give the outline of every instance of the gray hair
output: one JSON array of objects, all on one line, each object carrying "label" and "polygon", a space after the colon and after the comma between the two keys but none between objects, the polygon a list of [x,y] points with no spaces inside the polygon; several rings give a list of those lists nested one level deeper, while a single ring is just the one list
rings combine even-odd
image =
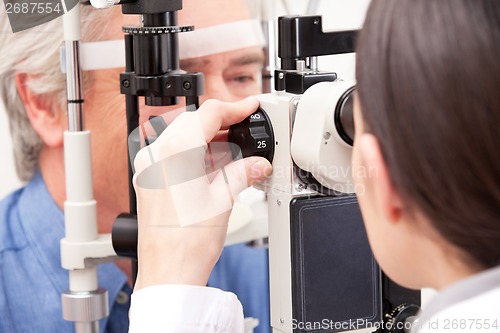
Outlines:
[{"label": "gray hair", "polygon": [[[16,87],[16,74],[29,74],[31,79],[27,81],[28,88],[32,93],[41,97],[53,108],[54,112],[58,110],[64,110],[66,103],[66,89],[65,76],[60,70],[59,49],[63,42],[62,18],[60,17],[47,23],[22,32],[12,33],[4,6],[0,6],[0,95],[8,115],[10,130],[13,142],[13,150],[17,174],[22,181],[26,181],[32,178],[38,167],[39,156],[43,143],[41,139],[32,127],[27,116],[25,108]],[[103,39],[107,23],[116,10],[96,10],[89,6],[81,6],[81,19],[82,39],[95,41]],[[82,80],[86,81],[84,72]]]}]

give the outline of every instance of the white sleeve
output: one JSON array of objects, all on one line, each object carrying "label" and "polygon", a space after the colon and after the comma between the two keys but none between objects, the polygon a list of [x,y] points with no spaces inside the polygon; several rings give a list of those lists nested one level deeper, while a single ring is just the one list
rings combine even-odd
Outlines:
[{"label": "white sleeve", "polygon": [[131,306],[129,314],[130,320],[129,333],[163,333],[167,332],[186,333],[243,333],[244,325],[242,306],[235,294],[217,289],[208,287],[181,285],[158,285],[145,288],[133,293],[131,299]]}]

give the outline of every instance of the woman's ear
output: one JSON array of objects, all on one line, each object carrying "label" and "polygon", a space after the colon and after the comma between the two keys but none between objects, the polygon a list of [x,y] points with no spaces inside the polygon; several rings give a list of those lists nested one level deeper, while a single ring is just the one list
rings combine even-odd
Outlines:
[{"label": "woman's ear", "polygon": [[383,219],[389,222],[394,223],[400,221],[404,207],[402,199],[398,191],[394,186],[388,169],[384,159],[378,139],[373,134],[367,133],[362,133],[357,138],[358,142],[355,142],[358,146],[360,158],[364,165],[366,177],[365,182],[368,187],[367,190],[370,191],[370,200],[372,200],[373,206]]},{"label": "woman's ear", "polygon": [[63,147],[63,136],[66,126],[66,120],[65,118],[58,108],[51,106],[41,95],[37,95],[32,92],[28,86],[28,83],[31,78],[31,76],[27,74],[16,74],[16,84],[18,92],[23,103],[24,104],[27,116],[33,128],[38,134],[46,146],[53,148]]}]

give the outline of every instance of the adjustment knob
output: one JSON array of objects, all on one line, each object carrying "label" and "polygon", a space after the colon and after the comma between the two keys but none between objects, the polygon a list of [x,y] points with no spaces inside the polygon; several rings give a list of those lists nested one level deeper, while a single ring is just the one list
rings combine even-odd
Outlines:
[{"label": "adjustment knob", "polygon": [[231,146],[233,157],[236,158],[240,152],[244,158],[251,156],[260,156],[265,158],[272,163],[274,152],[274,136],[271,123],[265,111],[260,108],[258,110],[241,122],[230,127],[229,132],[229,142],[236,144]]},{"label": "adjustment knob", "polygon": [[389,313],[385,315],[386,327],[388,332],[393,333],[410,333],[411,329],[417,318],[417,314],[420,308],[419,306],[411,304],[403,304],[405,303],[399,305],[395,308]]},{"label": "adjustment knob", "polygon": [[90,0],[91,3],[94,8],[101,9],[109,8],[120,2],[120,0]]}]

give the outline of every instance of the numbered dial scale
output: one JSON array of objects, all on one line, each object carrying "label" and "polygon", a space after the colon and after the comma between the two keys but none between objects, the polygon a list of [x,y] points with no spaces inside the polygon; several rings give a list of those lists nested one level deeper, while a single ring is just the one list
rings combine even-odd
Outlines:
[{"label": "numbered dial scale", "polygon": [[229,142],[235,143],[231,148],[234,159],[241,153],[242,157],[257,156],[264,157],[272,163],[274,152],[274,136],[271,123],[265,111],[260,108],[251,115],[241,122],[230,127],[229,134]]}]

